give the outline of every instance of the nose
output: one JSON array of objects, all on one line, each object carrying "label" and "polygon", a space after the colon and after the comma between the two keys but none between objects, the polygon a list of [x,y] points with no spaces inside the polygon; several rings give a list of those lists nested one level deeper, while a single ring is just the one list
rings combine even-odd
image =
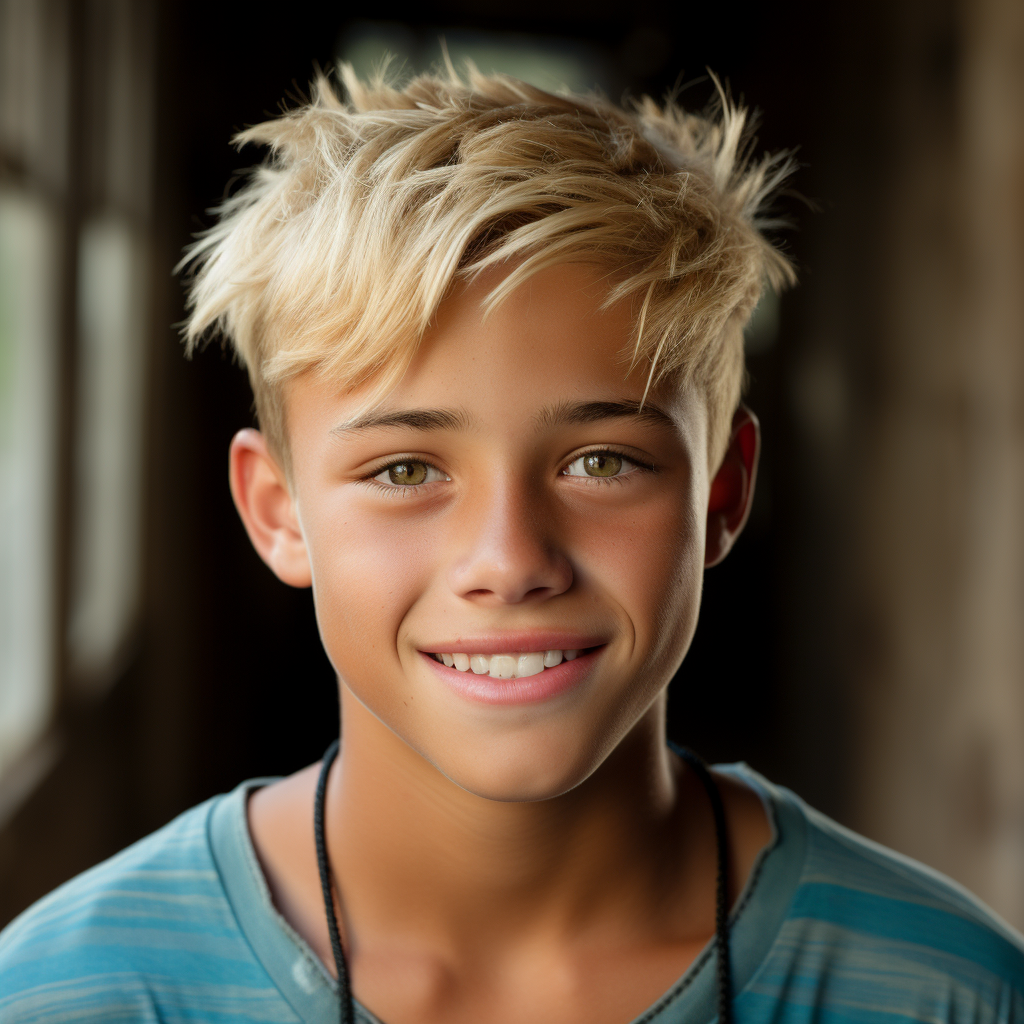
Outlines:
[{"label": "nose", "polygon": [[572,566],[557,538],[555,517],[544,497],[525,484],[506,481],[467,501],[454,532],[456,556],[450,564],[449,581],[455,594],[479,604],[497,606],[547,600],[568,590],[573,580]]}]

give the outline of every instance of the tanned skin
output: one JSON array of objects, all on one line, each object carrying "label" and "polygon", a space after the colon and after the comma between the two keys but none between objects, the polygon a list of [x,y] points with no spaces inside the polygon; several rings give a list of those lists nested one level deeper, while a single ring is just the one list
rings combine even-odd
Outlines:
[{"label": "tanned skin", "polygon": [[[759,443],[757,422],[745,409],[736,414],[726,458],[709,469],[706,408],[695,389],[655,388],[638,416],[646,379],[621,359],[632,334],[634,310],[624,302],[601,311],[608,277],[593,266],[565,265],[542,271],[486,317],[480,303],[504,273],[496,270],[447,297],[404,380],[373,413],[441,410],[445,415],[375,426],[354,425],[364,393],[338,393],[310,373],[289,382],[285,392],[289,475],[257,431],[241,430],[231,446],[231,491],[255,548],[278,576],[293,586],[313,586],[320,632],[339,679],[344,740],[327,785],[326,838],[355,997],[390,1024],[625,1024],[676,982],[714,934],[715,838],[708,798],[696,779],[664,745],[666,687],[690,644],[697,621],[703,569],[723,559],[745,523],[753,491]],[[313,842],[315,766],[254,793],[247,808],[252,838],[276,907],[334,973]],[[540,642],[557,634],[584,639],[593,653],[582,681],[554,697],[515,704],[481,704],[448,686],[430,652],[472,652],[474,643]],[[771,832],[758,796],[740,784],[722,779],[732,856],[729,889],[734,900]],[[579,475],[581,455],[614,452],[623,470],[610,479]],[[397,459],[431,467],[426,482],[394,484],[386,467]]]}]

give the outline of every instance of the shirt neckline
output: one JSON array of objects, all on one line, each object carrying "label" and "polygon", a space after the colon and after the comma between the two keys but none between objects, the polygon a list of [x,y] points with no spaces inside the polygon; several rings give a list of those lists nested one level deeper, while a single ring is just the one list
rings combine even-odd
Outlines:
[{"label": "shirt neckline", "polygon": [[[273,778],[248,779],[216,802],[208,822],[208,842],[222,884],[243,936],[287,1003],[305,1024],[335,1019],[338,1013],[337,985],[316,954],[276,910],[256,855],[247,825],[246,802],[251,791],[278,780]],[[771,948],[798,885],[806,853],[806,821],[769,782],[745,764],[715,765],[715,771],[730,775],[754,790],[762,800],[772,829],[772,838],[759,855],[731,914],[730,941],[734,997],[746,987]],[[676,982],[664,994],[629,1024],[674,1024],[678,1021],[712,1021],[716,1015],[715,943],[713,938]],[[356,1016],[360,1024],[383,1024],[371,1011],[356,1001]]]}]

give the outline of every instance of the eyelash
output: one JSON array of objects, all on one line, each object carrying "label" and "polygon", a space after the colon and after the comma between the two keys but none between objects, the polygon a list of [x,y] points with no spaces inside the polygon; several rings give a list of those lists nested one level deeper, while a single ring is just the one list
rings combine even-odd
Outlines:
[{"label": "eyelash", "polygon": [[[433,469],[447,477],[448,475],[436,465],[421,458],[403,457],[399,456],[376,468],[363,478],[363,482],[370,485],[389,497],[411,497],[428,484],[408,485],[385,484],[373,479],[393,467],[407,463],[418,463]],[[439,481],[431,481],[428,483],[434,483]]]},{"label": "eyelash", "polygon": [[[565,472],[571,464],[589,455],[606,453],[615,455],[621,458],[637,470],[651,472],[655,470],[655,466],[641,461],[635,456],[615,447],[603,446],[597,446],[574,454],[572,458],[567,461],[559,472],[559,475],[570,475]],[[623,484],[626,477],[632,475],[631,471],[611,477],[582,476],[573,478],[585,481],[589,484]]]}]

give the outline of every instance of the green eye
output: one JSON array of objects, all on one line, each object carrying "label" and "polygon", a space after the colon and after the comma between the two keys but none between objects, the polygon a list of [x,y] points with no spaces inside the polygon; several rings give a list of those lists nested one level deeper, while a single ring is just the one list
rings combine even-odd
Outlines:
[{"label": "green eye", "polygon": [[577,457],[562,471],[564,475],[581,477],[602,478],[612,478],[625,476],[642,467],[632,460],[613,451],[602,451],[598,450]]},{"label": "green eye", "polygon": [[417,485],[449,480],[448,476],[434,466],[420,460],[409,459],[394,463],[381,469],[372,479],[381,485],[400,488],[417,486]]},{"label": "green eye", "polygon": [[387,471],[390,482],[396,485],[415,485],[423,483],[426,479],[428,474],[428,467],[422,462],[409,461],[389,466]]},{"label": "green eye", "polygon": [[622,470],[623,458],[611,452],[598,452],[583,456],[583,467],[587,475],[598,477],[611,477],[616,475]]}]

